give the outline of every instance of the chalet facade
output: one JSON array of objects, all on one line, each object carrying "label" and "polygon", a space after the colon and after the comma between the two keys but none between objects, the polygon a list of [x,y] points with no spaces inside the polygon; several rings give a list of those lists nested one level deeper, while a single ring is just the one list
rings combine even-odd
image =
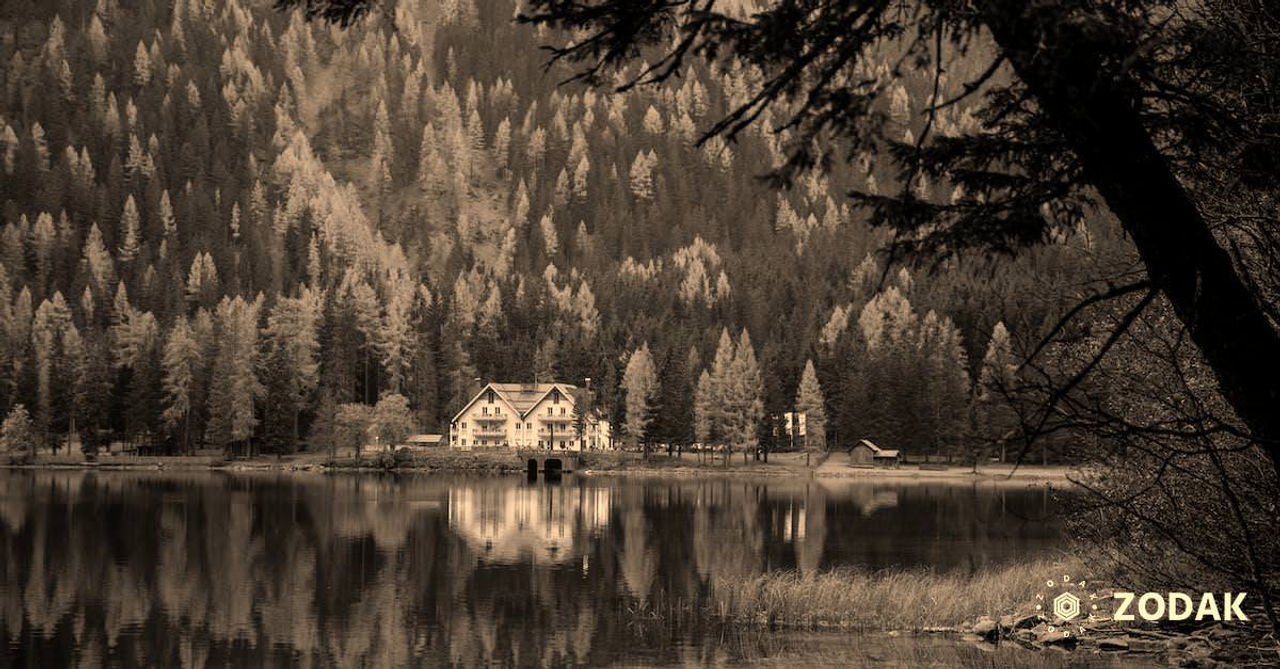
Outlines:
[{"label": "chalet facade", "polygon": [[[582,394],[576,386],[560,383],[488,383],[451,420],[449,434],[449,447],[467,450],[498,447],[534,448],[553,450],[577,450],[580,446],[575,426],[575,406]],[[582,446],[588,450],[612,449],[612,438],[609,424],[597,410],[587,410]]]}]

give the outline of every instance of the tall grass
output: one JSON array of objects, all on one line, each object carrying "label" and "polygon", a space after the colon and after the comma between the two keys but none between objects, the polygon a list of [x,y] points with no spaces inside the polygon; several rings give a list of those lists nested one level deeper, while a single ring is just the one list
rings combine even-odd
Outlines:
[{"label": "tall grass", "polygon": [[1066,574],[1086,577],[1083,564],[1076,558],[1060,557],[1041,559],[968,573],[943,573],[927,570],[896,570],[872,572],[847,568],[806,575],[790,572],[774,572],[743,580],[717,578],[712,588],[710,616],[728,622],[802,628],[836,627],[869,630],[921,631],[931,628],[953,628],[987,614],[993,617],[1034,610],[1036,594],[1042,591],[1046,580]]}]

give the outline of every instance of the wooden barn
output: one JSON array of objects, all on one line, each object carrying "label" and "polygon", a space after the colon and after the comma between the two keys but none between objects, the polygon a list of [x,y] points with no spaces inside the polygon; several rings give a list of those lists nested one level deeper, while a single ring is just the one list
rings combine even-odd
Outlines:
[{"label": "wooden barn", "polygon": [[898,450],[883,449],[867,439],[862,439],[850,449],[850,464],[857,466],[898,466],[901,462],[901,457]]}]

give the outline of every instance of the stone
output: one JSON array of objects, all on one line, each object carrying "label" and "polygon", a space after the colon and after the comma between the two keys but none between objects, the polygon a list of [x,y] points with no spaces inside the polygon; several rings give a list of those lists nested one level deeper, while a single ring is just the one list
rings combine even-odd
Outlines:
[{"label": "stone", "polygon": [[1124,651],[1128,650],[1130,645],[1128,639],[1121,637],[1108,637],[1099,639],[1095,643],[1100,650],[1111,651]]},{"label": "stone", "polygon": [[1158,653],[1166,650],[1166,645],[1163,640],[1145,639],[1131,639],[1129,643],[1129,651],[1137,653]]},{"label": "stone", "polygon": [[984,638],[989,638],[996,635],[998,628],[998,623],[993,619],[988,616],[982,616],[972,625],[971,632]]},{"label": "stone", "polygon": [[1076,643],[1076,638],[1069,631],[1058,628],[1052,628],[1049,625],[1042,623],[1031,630],[1035,643],[1042,645],[1072,645]]},{"label": "stone", "polygon": [[1000,627],[1010,630],[1016,630],[1020,629],[1031,628],[1040,622],[1040,618],[1038,614],[1032,613],[1017,613],[1015,614],[1009,614],[1001,617],[1000,622]]}]

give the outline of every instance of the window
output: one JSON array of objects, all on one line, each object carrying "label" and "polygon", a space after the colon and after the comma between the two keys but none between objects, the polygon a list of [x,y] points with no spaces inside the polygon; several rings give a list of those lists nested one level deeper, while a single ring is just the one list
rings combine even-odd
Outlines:
[{"label": "window", "polygon": [[495,394],[493,390],[489,390],[487,393],[487,403],[492,404],[495,400]]},{"label": "window", "polygon": [[461,444],[462,446],[466,446],[466,439],[464,438],[461,439]]},{"label": "window", "polygon": [[564,416],[566,411],[565,407],[561,407],[560,410],[560,415]]},{"label": "window", "polygon": [[547,415],[549,416],[553,415],[553,408],[551,407],[547,407]]},{"label": "window", "polygon": [[538,446],[541,447],[545,446],[544,445],[544,441],[543,440],[539,440],[538,442]]},{"label": "window", "polygon": [[558,404],[560,399],[560,395],[558,390],[553,390],[552,395],[552,402]]},{"label": "window", "polygon": [[482,407],[482,415],[487,416],[488,414],[488,407]]},{"label": "window", "polygon": [[466,423],[464,422],[462,422],[460,427],[465,430],[466,428]]}]

